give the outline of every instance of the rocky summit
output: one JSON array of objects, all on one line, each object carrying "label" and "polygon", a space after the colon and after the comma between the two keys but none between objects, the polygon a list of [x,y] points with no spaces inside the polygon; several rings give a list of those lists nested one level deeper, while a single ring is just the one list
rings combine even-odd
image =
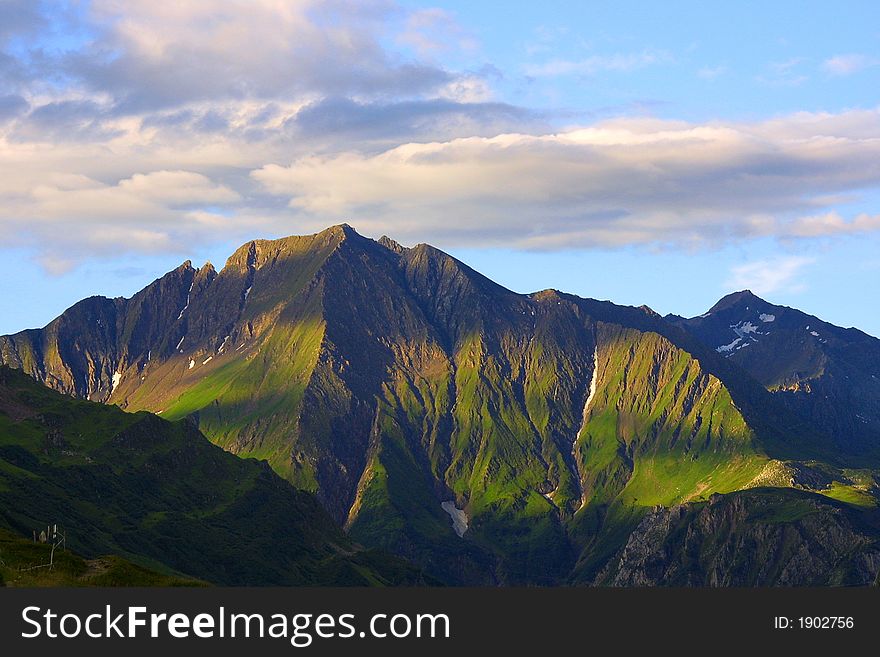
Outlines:
[{"label": "rocky summit", "polygon": [[[63,393],[188,425],[230,453],[262,460],[293,487],[314,494],[352,543],[402,556],[436,581],[451,584],[784,585],[874,582],[878,565],[877,478],[880,456],[880,341],[854,329],[840,329],[796,310],[772,305],[747,292],[729,295],[702,317],[688,319],[547,290],[526,295],[508,291],[444,252],[424,244],[407,248],[386,237],[374,242],[342,224],[310,236],[251,241],[238,249],[220,270],[187,262],[128,299],[86,298],[44,328],[0,337],[0,361]],[[739,562],[745,550],[773,557],[764,567],[751,570]]]}]

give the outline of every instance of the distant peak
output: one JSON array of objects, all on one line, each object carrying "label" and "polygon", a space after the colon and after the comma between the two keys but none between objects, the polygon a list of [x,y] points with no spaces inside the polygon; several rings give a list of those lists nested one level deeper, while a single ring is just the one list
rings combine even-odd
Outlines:
[{"label": "distant peak", "polygon": [[402,253],[407,249],[401,245],[390,237],[383,235],[376,241],[381,245],[390,250],[398,254]]},{"label": "distant peak", "polygon": [[718,312],[745,303],[757,303],[769,305],[766,301],[757,296],[747,289],[728,294],[720,299],[708,312],[713,313]]}]

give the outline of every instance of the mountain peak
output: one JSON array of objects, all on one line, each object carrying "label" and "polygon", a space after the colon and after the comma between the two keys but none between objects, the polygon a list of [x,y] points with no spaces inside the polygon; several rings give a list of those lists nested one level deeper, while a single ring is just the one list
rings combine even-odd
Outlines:
[{"label": "mountain peak", "polygon": [[273,239],[259,239],[248,241],[237,249],[227,260],[224,269],[229,268],[234,271],[246,272],[253,269],[258,269],[268,262],[285,259],[294,254],[307,252],[315,249],[334,248],[345,242],[354,239],[366,240],[352,228],[347,222],[326,228],[319,232],[308,235],[295,235]]},{"label": "mountain peak", "polygon": [[343,239],[351,237],[360,237],[359,233],[349,224],[344,222],[339,224],[331,226],[316,234],[318,236],[334,236]]},{"label": "mountain peak", "polygon": [[731,293],[721,298],[708,312],[713,313],[718,312],[745,303],[757,303],[769,305],[766,301],[755,295],[751,290],[747,289]]}]

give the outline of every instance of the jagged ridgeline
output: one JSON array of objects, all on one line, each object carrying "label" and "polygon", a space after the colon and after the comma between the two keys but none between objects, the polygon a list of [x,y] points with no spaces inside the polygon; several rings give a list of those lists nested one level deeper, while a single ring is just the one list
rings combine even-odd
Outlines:
[{"label": "jagged ridgeline", "polygon": [[128,411],[149,410],[171,420],[189,419],[212,441],[235,454],[263,459],[295,486],[313,492],[355,541],[406,556],[446,582],[507,584],[614,581],[607,568],[652,508],[702,503],[712,495],[765,486],[800,486],[872,506],[873,464],[863,460],[858,475],[828,443],[828,434],[772,394],[744,370],[688,332],[645,308],[629,308],[548,291],[522,296],[501,287],[450,256],[425,244],[406,249],[386,237],[373,242],[343,224],[312,236],[250,242],[234,253],[220,272],[186,263],[128,300],[91,298],[73,307],[45,328],[0,338],[1,359],[62,392],[118,405]]}]

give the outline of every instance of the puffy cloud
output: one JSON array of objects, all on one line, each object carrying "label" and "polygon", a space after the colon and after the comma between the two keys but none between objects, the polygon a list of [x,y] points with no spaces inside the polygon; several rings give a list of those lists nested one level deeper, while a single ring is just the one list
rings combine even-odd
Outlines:
[{"label": "puffy cloud", "polygon": [[542,249],[631,245],[709,245],[756,237],[816,237],[878,230],[876,218],[861,217],[848,221],[837,215],[815,216],[817,208],[827,208],[842,193],[876,189],[880,183],[880,111],[825,115],[800,114],[756,124],[698,124],[653,120],[616,120],[566,132],[537,135],[515,133],[427,143],[408,143],[374,154],[351,152],[323,156],[309,155],[287,165],[267,164],[251,174],[271,194],[288,196],[290,208],[318,224],[342,215],[373,230],[409,237],[429,237],[447,244],[490,244]]},{"label": "puffy cloud", "polygon": [[759,295],[766,295],[782,291],[793,292],[798,292],[806,289],[806,284],[802,275],[804,268],[813,263],[814,259],[798,256],[785,256],[750,262],[734,267],[729,278],[725,283],[726,289],[749,289]]},{"label": "puffy cloud", "polygon": [[530,126],[538,126],[542,123],[538,115],[518,107],[502,103],[484,102],[461,102],[444,98],[409,100],[393,102],[357,102],[348,98],[325,98],[305,106],[286,121],[287,127],[293,129],[298,136],[326,141],[344,138],[350,143],[353,137],[367,143],[377,139],[396,145],[411,139],[431,139],[446,140],[462,134],[496,134]]},{"label": "puffy cloud", "polygon": [[145,174],[138,174],[109,185],[81,175],[69,174],[49,175],[43,182],[18,193],[0,189],[0,193],[7,201],[2,212],[3,223],[11,226],[18,242],[27,245],[37,242],[40,246],[41,260],[52,272],[60,272],[73,265],[83,253],[108,255],[122,251],[153,252],[185,249],[180,240],[196,240],[213,230],[222,229],[228,220],[221,209],[236,203],[240,198],[237,193],[199,173],[184,171],[158,171]]},{"label": "puffy cloud", "polygon": [[101,30],[100,45],[66,55],[63,61],[67,74],[96,91],[111,93],[125,112],[172,107],[191,101],[251,98],[280,99],[300,94],[384,96],[390,94],[418,94],[446,84],[455,77],[441,68],[393,56],[381,44],[385,22],[396,12],[392,4],[377,2],[319,2],[315,0],[195,0],[179,3],[157,3],[152,0],[92,0],[92,17]]}]

